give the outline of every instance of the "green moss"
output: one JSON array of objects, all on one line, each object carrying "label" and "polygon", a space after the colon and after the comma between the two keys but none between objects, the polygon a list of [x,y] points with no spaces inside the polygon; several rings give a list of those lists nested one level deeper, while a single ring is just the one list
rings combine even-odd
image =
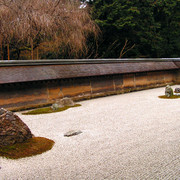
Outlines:
[{"label": "green moss", "polygon": [[0,149],[0,156],[12,159],[16,159],[33,156],[38,154],[42,154],[42,153],[47,151],[51,149],[52,149],[53,145],[54,145],[54,141],[51,140],[46,138],[40,137],[34,137],[22,143],[18,143],[13,145],[2,147]]},{"label": "green moss", "polygon": [[180,95],[173,95],[170,97],[168,97],[164,95],[160,96],[159,97],[159,98],[166,99],[175,99],[180,98]]},{"label": "green moss", "polygon": [[66,110],[73,107],[78,107],[82,105],[79,104],[77,104],[73,106],[68,106],[60,108],[59,108],[56,110],[54,110],[50,107],[46,107],[33,110],[29,111],[25,113],[21,113],[24,115],[31,115],[44,114],[58,112]]}]

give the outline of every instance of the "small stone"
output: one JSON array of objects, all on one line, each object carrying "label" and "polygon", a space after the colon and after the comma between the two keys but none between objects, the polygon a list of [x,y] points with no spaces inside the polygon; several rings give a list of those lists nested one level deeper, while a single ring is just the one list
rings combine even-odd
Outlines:
[{"label": "small stone", "polygon": [[55,104],[52,104],[51,109],[55,111],[56,110],[58,110],[59,106],[57,103],[53,103]]},{"label": "small stone", "polygon": [[74,136],[82,133],[82,131],[78,130],[79,131],[72,130],[70,131],[69,131],[63,135],[66,137]]}]

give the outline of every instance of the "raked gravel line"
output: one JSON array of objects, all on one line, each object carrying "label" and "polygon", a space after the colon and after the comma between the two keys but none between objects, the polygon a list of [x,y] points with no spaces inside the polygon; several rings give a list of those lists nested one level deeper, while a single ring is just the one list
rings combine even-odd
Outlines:
[{"label": "raked gravel line", "polygon": [[[163,99],[157,97],[164,94],[164,88],[158,88],[156,89],[147,90],[126,94],[106,97],[80,102],[82,107],[72,108],[62,112],[43,115],[23,115],[17,113],[30,128],[35,136],[41,136],[49,138],[56,142],[52,150],[37,156],[15,160],[0,158],[0,180],[74,180],[87,179],[85,180],[118,179],[180,179],[180,99],[169,100]],[[64,137],[63,134],[68,131],[77,129],[84,133],[71,137]]]}]

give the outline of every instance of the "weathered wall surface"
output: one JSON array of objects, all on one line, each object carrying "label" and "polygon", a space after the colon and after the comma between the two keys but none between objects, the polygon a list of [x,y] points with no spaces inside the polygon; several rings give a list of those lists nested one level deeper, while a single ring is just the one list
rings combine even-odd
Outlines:
[{"label": "weathered wall surface", "polygon": [[72,97],[75,101],[109,95],[129,92],[133,91],[163,86],[167,84],[176,83],[180,82],[180,73],[178,63],[176,64],[172,62],[157,64],[153,62],[145,62],[137,64],[131,63],[126,64],[124,63],[106,64],[90,64],[86,66],[85,64],[81,65],[65,65],[35,66],[20,66],[0,67],[0,107],[11,109],[22,109],[46,105],[53,103],[56,99],[64,97]]},{"label": "weathered wall surface", "polygon": [[178,83],[180,83],[180,71],[177,72],[176,81]]}]

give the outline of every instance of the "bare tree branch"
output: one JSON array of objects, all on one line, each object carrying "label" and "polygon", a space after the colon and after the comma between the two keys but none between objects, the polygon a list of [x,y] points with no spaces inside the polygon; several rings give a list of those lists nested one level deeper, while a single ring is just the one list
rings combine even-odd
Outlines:
[{"label": "bare tree branch", "polygon": [[129,51],[135,47],[135,44],[131,45],[133,46],[128,47],[128,41],[129,40],[125,39],[125,43],[121,51],[120,50],[120,54],[119,58],[122,58],[123,54],[124,55]]}]

